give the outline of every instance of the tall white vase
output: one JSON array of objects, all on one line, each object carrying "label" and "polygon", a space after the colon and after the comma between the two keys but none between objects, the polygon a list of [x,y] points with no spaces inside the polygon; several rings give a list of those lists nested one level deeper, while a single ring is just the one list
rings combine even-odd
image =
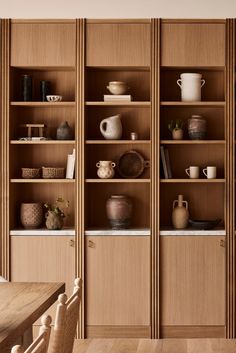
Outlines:
[{"label": "tall white vase", "polygon": [[201,89],[204,84],[205,84],[205,80],[202,79],[202,75],[198,73],[182,73],[180,76],[181,78],[177,80],[177,83],[181,89],[181,100],[190,102],[191,101],[201,101]]}]

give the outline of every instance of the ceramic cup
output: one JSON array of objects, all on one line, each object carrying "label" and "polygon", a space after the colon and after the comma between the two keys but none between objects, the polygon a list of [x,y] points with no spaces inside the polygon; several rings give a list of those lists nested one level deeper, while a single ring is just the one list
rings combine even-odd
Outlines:
[{"label": "ceramic cup", "polygon": [[190,166],[189,168],[185,169],[186,174],[191,178],[195,179],[199,178],[199,166]]},{"label": "ceramic cup", "polygon": [[203,168],[203,172],[205,176],[209,179],[213,179],[216,178],[216,166],[207,166],[204,170]]}]

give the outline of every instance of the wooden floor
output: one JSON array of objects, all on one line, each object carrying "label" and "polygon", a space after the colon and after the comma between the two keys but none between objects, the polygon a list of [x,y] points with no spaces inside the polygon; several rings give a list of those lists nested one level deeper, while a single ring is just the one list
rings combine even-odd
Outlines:
[{"label": "wooden floor", "polygon": [[139,339],[87,339],[85,340],[76,340],[73,353],[155,353],[225,353],[236,353],[236,340],[214,339],[165,339],[161,340]]}]

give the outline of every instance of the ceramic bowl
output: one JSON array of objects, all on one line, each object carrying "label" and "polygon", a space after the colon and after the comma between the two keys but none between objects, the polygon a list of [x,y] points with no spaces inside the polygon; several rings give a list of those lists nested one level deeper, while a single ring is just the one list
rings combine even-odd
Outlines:
[{"label": "ceramic bowl", "polygon": [[110,92],[112,94],[117,95],[121,95],[125,93],[128,89],[127,84],[125,82],[117,81],[111,81],[107,87],[107,88]]},{"label": "ceramic bowl", "polygon": [[46,96],[47,100],[47,101],[52,102],[58,102],[62,100],[62,96],[60,95],[48,95]]}]

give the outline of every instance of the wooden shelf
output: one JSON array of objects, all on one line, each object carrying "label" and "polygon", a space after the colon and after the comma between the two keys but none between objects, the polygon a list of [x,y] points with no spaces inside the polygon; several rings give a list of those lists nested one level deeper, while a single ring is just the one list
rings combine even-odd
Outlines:
[{"label": "wooden shelf", "polygon": [[19,145],[38,145],[73,145],[75,144],[75,141],[73,140],[48,140],[34,141],[12,140],[11,139],[10,144]]},{"label": "wooden shelf", "polygon": [[126,101],[120,102],[109,102],[99,101],[93,102],[88,101],[84,104],[87,106],[122,106],[127,107],[125,106],[138,107],[149,107],[151,106],[151,102],[147,101],[138,101],[124,102]]},{"label": "wooden shelf", "polygon": [[224,179],[218,179],[220,178],[212,179],[176,179],[172,178],[174,179],[160,179],[160,182],[163,183],[225,183],[226,180]]},{"label": "wooden shelf", "polygon": [[210,145],[221,144],[223,145],[227,142],[224,140],[161,140],[160,142],[161,144],[178,145]]},{"label": "wooden shelf", "polygon": [[114,144],[132,144],[130,145],[137,144],[150,144],[150,140],[86,140],[85,144],[102,144],[100,145],[107,144],[107,145]]},{"label": "wooden shelf", "polygon": [[10,102],[11,107],[12,106],[16,106],[33,107],[68,107],[73,107],[77,104],[76,103],[75,101],[70,101],[52,102],[39,102],[35,101],[27,102],[17,102],[13,101],[15,102]]},{"label": "wooden shelf", "polygon": [[150,179],[143,179],[139,178],[141,179],[85,179],[86,183],[150,183]]},{"label": "wooden shelf", "polygon": [[13,183],[41,183],[45,184],[49,183],[54,184],[61,183],[65,184],[66,183],[72,184],[70,183],[75,183],[75,179],[10,179],[10,182]]},{"label": "wooden shelf", "polygon": [[187,106],[205,107],[223,107],[225,106],[225,102],[223,101],[209,101],[191,102],[173,101],[161,101],[160,104],[162,106],[180,106],[185,107],[183,106],[189,107]]},{"label": "wooden shelf", "polygon": [[26,65],[28,66],[11,66],[11,69],[23,70],[27,70],[44,71],[74,71],[77,69],[73,66],[32,66]]}]

